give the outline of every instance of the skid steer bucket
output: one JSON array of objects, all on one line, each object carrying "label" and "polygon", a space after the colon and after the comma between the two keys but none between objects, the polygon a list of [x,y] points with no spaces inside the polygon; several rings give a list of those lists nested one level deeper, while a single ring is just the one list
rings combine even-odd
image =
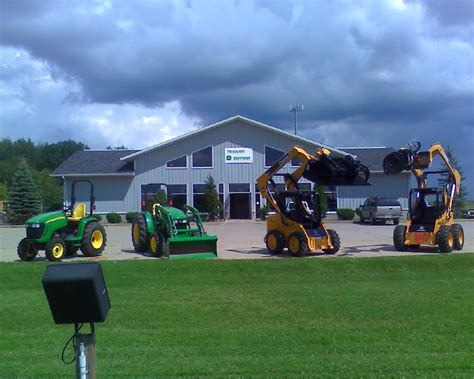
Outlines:
[{"label": "skid steer bucket", "polygon": [[303,175],[304,178],[311,181],[322,185],[335,186],[347,186],[370,185],[368,182],[369,176],[369,169],[351,156],[349,155],[342,158],[337,157],[333,157],[329,155],[321,155],[318,160],[310,160]]}]

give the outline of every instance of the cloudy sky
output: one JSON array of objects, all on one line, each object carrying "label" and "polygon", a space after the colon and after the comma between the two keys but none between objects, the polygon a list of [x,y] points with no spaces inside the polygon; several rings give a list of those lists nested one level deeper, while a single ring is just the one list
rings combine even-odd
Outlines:
[{"label": "cloudy sky", "polygon": [[453,149],[467,176],[470,198],[474,196],[474,2],[470,0],[326,0],[300,1],[254,0],[187,1],[89,0],[0,0],[0,137],[28,137],[37,142],[53,142],[70,138],[87,143],[92,148],[123,145],[132,148],[141,148],[238,114],[287,130],[293,130],[293,120],[288,108],[291,103],[304,103],[304,111],[299,114],[299,134],[333,146],[401,146],[413,138],[419,139],[425,148],[435,141]]}]

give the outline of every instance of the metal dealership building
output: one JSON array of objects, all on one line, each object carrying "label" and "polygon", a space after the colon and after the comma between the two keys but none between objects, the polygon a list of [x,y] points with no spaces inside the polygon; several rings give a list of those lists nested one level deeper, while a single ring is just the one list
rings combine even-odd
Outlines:
[{"label": "metal dealership building", "polygon": [[[238,115],[142,150],[87,150],[76,152],[58,167],[51,175],[63,179],[65,200],[70,201],[71,183],[76,180],[89,179],[95,185],[96,213],[104,214],[110,212],[123,213],[140,210],[145,194],[152,195],[165,183],[168,193],[173,199],[174,206],[180,207],[185,204],[192,205],[205,212],[204,196],[205,182],[209,175],[214,178],[224,210],[224,218],[229,219],[254,219],[263,203],[255,183],[257,178],[278,159],[296,144],[311,153],[318,147],[328,148],[335,155],[349,153],[357,156],[371,171],[370,186],[358,187],[327,187],[329,211],[334,211],[338,208],[356,208],[370,196],[381,196],[397,198],[405,209],[410,182],[410,175],[385,176],[382,169],[383,158],[395,149],[382,147],[368,148],[335,148]],[[77,201],[88,201],[87,186],[78,186]],[[301,180],[301,189],[312,189],[312,183]],[[288,164],[284,172],[291,172],[296,168]]]}]

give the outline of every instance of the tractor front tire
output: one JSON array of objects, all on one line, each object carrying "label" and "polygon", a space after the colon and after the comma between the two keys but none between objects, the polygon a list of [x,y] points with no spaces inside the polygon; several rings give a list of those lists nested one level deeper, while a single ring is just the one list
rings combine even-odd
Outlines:
[{"label": "tractor front tire", "polygon": [[82,239],[81,250],[84,256],[89,257],[97,256],[101,255],[106,245],[107,240],[105,231],[102,225],[96,222],[90,222],[85,228]]},{"label": "tractor front tire", "polygon": [[407,245],[405,244],[406,234],[406,229],[407,229],[405,225],[397,225],[394,230],[393,235],[393,240],[394,246],[397,251],[406,251],[407,249]]},{"label": "tractor front tire", "polygon": [[454,248],[455,240],[453,230],[450,226],[442,226],[439,230],[437,236],[437,241],[438,247],[440,252],[451,253]]},{"label": "tractor front tire", "polygon": [[143,214],[138,214],[135,218],[132,224],[132,241],[135,251],[142,253],[148,251],[148,244],[146,223],[145,218]]},{"label": "tractor front tire", "polygon": [[148,243],[149,251],[153,257],[161,258],[163,254],[164,240],[164,236],[160,233],[151,233],[148,238]]},{"label": "tractor front tire", "polygon": [[307,255],[308,251],[308,245],[306,237],[302,232],[294,232],[289,236],[288,241],[288,249],[291,254],[295,256],[302,257]]},{"label": "tractor front tire", "polygon": [[464,234],[462,226],[459,224],[453,224],[452,226],[452,230],[454,238],[454,249],[457,250],[462,250],[462,249],[464,245]]},{"label": "tractor front tire", "polygon": [[18,245],[17,250],[18,255],[21,260],[24,261],[29,261],[33,260],[36,256],[38,251],[36,247],[34,242],[29,242],[27,238],[23,238]]},{"label": "tractor front tire", "polygon": [[276,230],[270,230],[266,235],[264,240],[268,251],[272,254],[281,254],[285,246],[285,240],[284,236],[280,231]]},{"label": "tractor front tire", "polygon": [[66,243],[61,238],[57,237],[54,237],[48,241],[45,246],[45,251],[46,257],[49,261],[54,262],[61,261],[66,255]]},{"label": "tractor front tire", "polygon": [[329,235],[331,242],[331,243],[333,247],[329,249],[323,249],[323,251],[327,254],[335,254],[338,250],[339,252],[341,241],[340,243],[340,238],[338,234],[335,230],[329,229],[327,231]]}]

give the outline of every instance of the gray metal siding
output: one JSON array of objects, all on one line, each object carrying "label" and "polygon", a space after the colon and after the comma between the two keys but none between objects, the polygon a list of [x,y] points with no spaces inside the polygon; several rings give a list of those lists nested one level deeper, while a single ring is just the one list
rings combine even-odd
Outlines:
[{"label": "gray metal siding", "polygon": [[410,174],[403,174],[395,176],[387,176],[382,173],[371,173],[369,181],[372,186],[342,187],[337,187],[338,208],[348,208],[357,209],[369,196],[390,197],[398,199],[404,209],[408,208],[408,195],[410,179]]},{"label": "gray metal siding", "polygon": [[[102,214],[112,212],[124,213],[131,210],[130,205],[138,201],[138,209],[140,205],[140,193],[137,194],[132,191],[134,187],[132,184],[134,176],[95,176],[87,178],[94,183],[94,192],[96,203],[96,208],[95,213]],[[76,184],[76,202],[89,202],[89,185],[85,184]],[[68,177],[64,179],[65,196],[69,203],[71,200],[71,188],[73,180],[81,180],[85,177]]]}]

